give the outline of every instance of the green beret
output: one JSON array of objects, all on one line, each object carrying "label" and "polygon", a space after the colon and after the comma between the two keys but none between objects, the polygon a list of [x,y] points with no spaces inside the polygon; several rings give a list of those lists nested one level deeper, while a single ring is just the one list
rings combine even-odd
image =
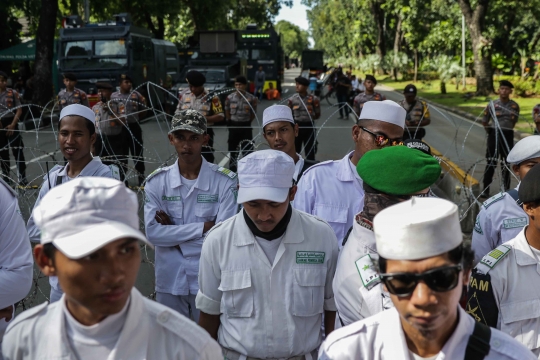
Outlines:
[{"label": "green beret", "polygon": [[441,168],[438,160],[431,156],[415,149],[410,148],[406,146],[394,146],[370,151],[363,155],[357,166],[357,171],[365,184],[382,193],[393,195],[412,195],[433,185],[439,177],[441,173]]}]

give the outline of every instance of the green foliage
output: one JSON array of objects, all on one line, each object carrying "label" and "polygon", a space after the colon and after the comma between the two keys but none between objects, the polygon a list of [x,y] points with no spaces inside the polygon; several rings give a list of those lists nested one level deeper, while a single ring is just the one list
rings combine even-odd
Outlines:
[{"label": "green foliage", "polygon": [[308,48],[309,43],[308,38],[309,35],[307,31],[301,29],[296,25],[284,20],[280,20],[275,26],[275,30],[281,37],[284,53],[292,58],[296,58],[300,56],[303,50]]}]

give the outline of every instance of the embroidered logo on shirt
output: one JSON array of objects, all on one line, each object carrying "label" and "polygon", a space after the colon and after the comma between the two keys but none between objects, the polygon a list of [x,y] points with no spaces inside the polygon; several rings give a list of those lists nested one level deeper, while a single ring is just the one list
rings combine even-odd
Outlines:
[{"label": "embroidered logo on shirt", "polygon": [[493,250],[489,253],[483,257],[480,263],[485,265],[489,267],[489,268],[493,268],[500,260],[506,256],[511,249],[511,247],[506,245],[500,245],[500,246]]},{"label": "embroidered logo on shirt", "polygon": [[163,201],[181,201],[181,196],[167,196],[163,195],[162,198]]},{"label": "embroidered logo on shirt", "polygon": [[483,230],[482,230],[480,222],[478,218],[477,218],[475,223],[474,230],[475,231],[480,234],[483,235]]},{"label": "embroidered logo on shirt", "polygon": [[325,252],[309,251],[297,251],[296,254],[296,263],[299,264],[324,264],[325,256]]},{"label": "embroidered logo on shirt", "polygon": [[519,218],[505,219],[503,222],[503,226],[505,229],[520,228],[525,227],[528,223],[528,222],[526,217],[523,217]]},{"label": "embroidered logo on shirt", "polygon": [[214,203],[218,202],[218,194],[211,195],[205,194],[199,194],[197,197],[197,202],[200,203]]},{"label": "embroidered logo on shirt", "polygon": [[376,270],[370,255],[366,254],[357,260],[355,262],[356,267],[359,274],[364,287],[370,290],[377,284],[380,283],[380,279],[379,275]]}]

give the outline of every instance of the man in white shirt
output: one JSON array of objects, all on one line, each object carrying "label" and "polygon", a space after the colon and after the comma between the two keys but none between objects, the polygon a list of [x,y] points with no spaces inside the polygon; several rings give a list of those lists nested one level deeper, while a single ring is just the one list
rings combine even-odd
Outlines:
[{"label": "man in white shirt", "polygon": [[46,276],[56,275],[65,293],[59,301],[53,304],[43,304],[21,313],[7,329],[2,349],[5,360],[61,359],[72,360],[119,359],[142,360],[151,359],[214,360],[220,357],[220,348],[203,330],[178,313],[162,305],[143,297],[134,287],[141,261],[139,241],[151,246],[139,229],[138,204],[136,195],[118,180],[99,177],[81,177],[53,189],[44,197],[33,213],[37,225],[41,230],[41,243],[34,248],[35,261]]},{"label": "man in white shirt", "polygon": [[315,360],[322,336],[321,327],[324,315],[326,335],[333,331],[335,318],[335,306],[331,282],[334,274],[338,250],[335,237],[331,228],[323,221],[315,217],[293,209],[290,203],[294,198],[296,187],[293,183],[294,162],[287,154],[272,149],[255,152],[241,159],[238,164],[239,182],[238,203],[243,205],[243,210],[237,215],[213,228],[207,235],[202,250],[199,277],[200,287],[196,303],[201,312],[199,324],[209,332],[222,346],[225,359],[230,360],[284,359]]}]

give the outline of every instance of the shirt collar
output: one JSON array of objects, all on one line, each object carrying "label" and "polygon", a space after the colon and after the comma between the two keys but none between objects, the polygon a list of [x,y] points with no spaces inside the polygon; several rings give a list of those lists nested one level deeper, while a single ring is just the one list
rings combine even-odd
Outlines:
[{"label": "shirt collar", "polygon": [[337,170],[336,177],[341,181],[351,181],[355,180],[355,176],[352,171],[351,168],[350,162],[350,158],[354,152],[355,151],[352,151],[346,155],[343,159],[339,161],[338,169]]},{"label": "shirt collar", "polygon": [[[209,179],[211,174],[209,172],[211,171],[209,163],[201,155],[202,161],[201,168],[195,184],[194,185],[195,188],[205,191],[209,189],[210,184]],[[169,171],[169,178],[172,189],[183,185],[182,184],[181,177],[178,165],[178,158],[173,165],[173,171]]]},{"label": "shirt collar", "polygon": [[517,264],[521,266],[534,265],[538,264],[538,261],[532,251],[526,239],[525,232],[527,226],[525,226],[522,231],[518,234],[514,243],[514,250],[515,248],[514,254]]},{"label": "shirt collar", "polygon": [[[101,166],[103,164],[100,158],[96,156],[86,165],[77,177],[82,176],[91,176],[95,174],[95,173]],[[68,169],[69,163],[61,169],[58,173],[57,176],[68,176]]]}]

